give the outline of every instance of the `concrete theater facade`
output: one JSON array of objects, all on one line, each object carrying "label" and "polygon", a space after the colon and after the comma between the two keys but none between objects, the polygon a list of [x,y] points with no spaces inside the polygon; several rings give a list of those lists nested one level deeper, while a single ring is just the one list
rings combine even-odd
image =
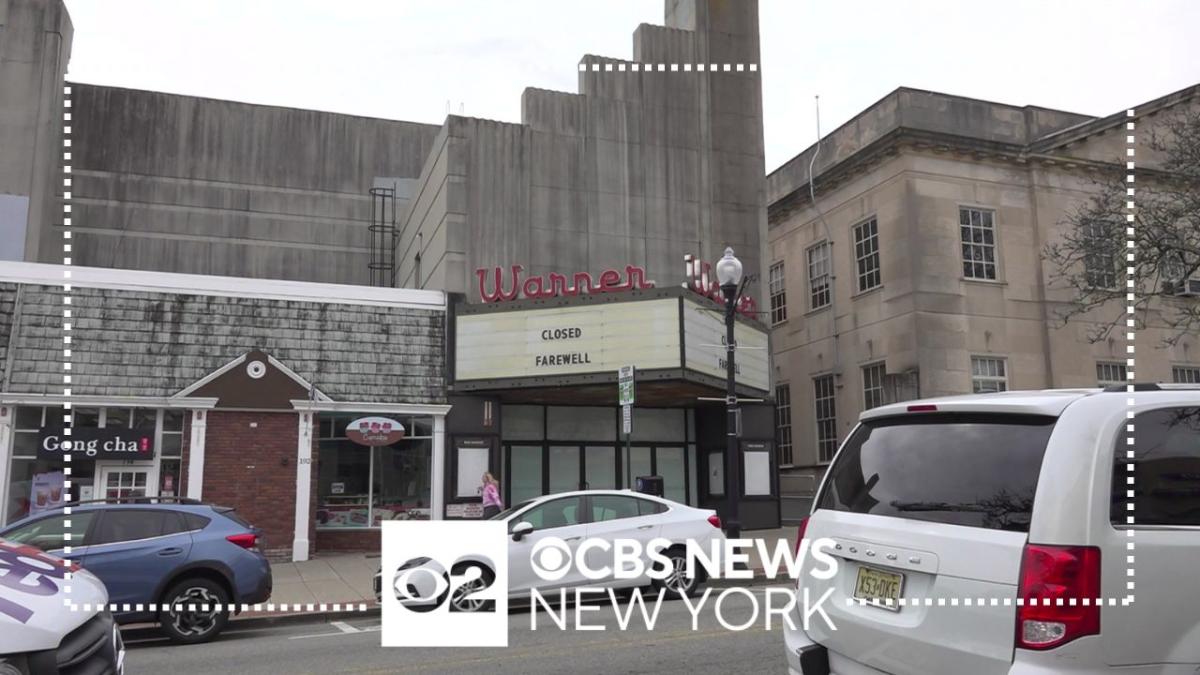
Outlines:
[{"label": "concrete theater facade", "polygon": [[[0,0],[4,33],[22,35],[0,50],[0,81],[26,93],[0,115],[0,138],[26,138],[30,154],[0,156],[0,232],[26,245],[8,259],[61,263],[61,202],[69,190],[77,312],[77,347],[72,397],[78,423],[99,440],[132,434],[152,450],[137,459],[91,459],[91,495],[126,494],[182,495],[231,505],[265,528],[271,553],[301,559],[316,550],[375,549],[384,518],[477,518],[479,474],[486,469],[500,477],[506,501],[577,487],[626,487],[639,475],[663,475],[669,497],[717,508],[726,500],[718,456],[726,440],[720,296],[702,265],[733,247],[761,300],[766,220],[757,1],[664,0],[664,26],[642,25],[633,32],[633,60],[582,56],[577,93],[525,89],[519,124],[451,115],[435,125],[257,105],[64,81],[73,28],[61,0]],[[11,302],[0,306],[10,360],[0,392],[5,521],[35,502],[35,476],[53,472],[36,447],[59,423],[62,362],[49,317],[60,268],[23,265],[5,269]],[[779,523],[768,335],[752,299],[738,306],[738,390],[747,401],[742,418],[743,527],[769,527]],[[615,369],[636,366],[638,395],[630,439],[622,438]],[[378,417],[405,429],[404,438],[377,447],[357,443],[351,422]],[[71,169],[59,165],[63,84],[71,88]],[[102,332],[114,312],[129,312],[122,325],[135,339]]]}]

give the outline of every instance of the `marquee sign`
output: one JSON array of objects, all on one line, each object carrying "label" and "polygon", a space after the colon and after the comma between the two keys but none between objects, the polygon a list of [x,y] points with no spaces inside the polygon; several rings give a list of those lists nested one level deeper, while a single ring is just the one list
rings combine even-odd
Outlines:
[{"label": "marquee sign", "polygon": [[[703,306],[699,300],[678,297],[596,305],[572,306],[460,315],[456,318],[455,357],[455,381],[465,381],[604,373],[610,374],[631,363],[641,370],[685,368],[723,380],[725,376],[724,314]],[[766,392],[769,388],[767,337],[763,330],[739,321],[734,334],[742,350],[738,352],[736,381]]]},{"label": "marquee sign", "polygon": [[[552,272],[544,276],[530,276],[523,278],[524,266],[513,264],[507,272],[501,267],[476,269],[480,301],[490,303],[523,299],[542,299],[604,293],[614,293],[655,288],[655,282],[646,279],[646,269],[633,265],[626,265],[623,272],[615,269],[604,270],[597,279],[585,271],[566,274]],[[710,263],[688,255],[684,257],[685,267],[685,280],[682,286],[723,306],[725,299]],[[752,297],[743,296],[739,301],[736,311],[755,319],[756,303]]]},{"label": "marquee sign", "polygon": [[37,454],[40,459],[59,459],[67,453],[88,458],[109,459],[144,460],[154,458],[154,447],[155,429],[151,427],[134,429],[113,427],[101,428],[74,427],[70,436],[65,435],[61,429],[42,429],[39,433],[39,442]]},{"label": "marquee sign", "polygon": [[467,315],[457,317],[455,369],[457,380],[547,376],[615,371],[627,363],[637,363],[639,368],[679,368],[680,340],[678,321],[678,300],[669,298],[625,303],[550,308]]}]

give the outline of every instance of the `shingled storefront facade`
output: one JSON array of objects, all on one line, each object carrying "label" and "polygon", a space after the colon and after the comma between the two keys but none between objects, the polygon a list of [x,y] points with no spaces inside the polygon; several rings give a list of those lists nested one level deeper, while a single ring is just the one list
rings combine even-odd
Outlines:
[{"label": "shingled storefront facade", "polygon": [[[444,506],[445,360],[446,297],[440,292],[78,268],[73,269],[70,305],[64,304],[63,267],[0,262],[0,468],[1,522],[9,522],[69,500],[137,496],[180,496],[231,506],[262,530],[270,556],[304,561],[316,550],[377,549],[379,521],[396,518],[429,518]],[[70,389],[72,434],[64,436],[64,395]]]}]

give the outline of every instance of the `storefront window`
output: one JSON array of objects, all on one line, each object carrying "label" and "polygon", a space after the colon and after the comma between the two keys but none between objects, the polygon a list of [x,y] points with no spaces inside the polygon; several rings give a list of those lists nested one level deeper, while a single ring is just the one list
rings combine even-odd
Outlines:
[{"label": "storefront window", "polygon": [[[53,508],[70,501],[84,501],[109,497],[151,495],[178,496],[180,489],[184,411],[149,408],[108,407],[104,408],[76,407],[68,413],[58,406],[22,406],[16,408],[7,485],[0,485],[4,501],[0,513],[4,523],[10,523],[43,509]],[[64,423],[64,414],[70,414],[74,428],[114,428],[156,430],[154,461],[123,461],[74,455],[71,464],[71,490],[62,489],[66,479],[62,460],[38,455],[43,432],[58,435]],[[156,463],[158,482],[154,482]]]},{"label": "storefront window", "polygon": [[428,519],[430,515],[432,443],[433,418],[393,418],[405,427],[405,437],[390,445],[378,447],[360,445],[346,436],[347,423],[363,415],[339,414],[320,417],[318,422],[319,446],[317,527],[327,529],[377,527],[385,520],[402,519]]}]

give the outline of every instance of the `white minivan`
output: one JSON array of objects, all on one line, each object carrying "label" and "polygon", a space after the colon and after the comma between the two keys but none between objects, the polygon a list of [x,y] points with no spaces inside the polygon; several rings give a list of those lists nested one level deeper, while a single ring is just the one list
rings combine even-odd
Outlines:
[{"label": "white minivan", "polygon": [[787,662],[792,675],[1024,675],[1101,673],[1179,675],[1200,673],[1200,386],[1139,384],[1131,395],[1124,388],[993,393],[886,405],[864,412],[827,471],[801,536],[810,540],[829,538],[838,573],[824,582],[804,571],[799,582],[814,597],[833,592],[825,605],[833,627],[818,619],[796,630],[785,628]]}]

